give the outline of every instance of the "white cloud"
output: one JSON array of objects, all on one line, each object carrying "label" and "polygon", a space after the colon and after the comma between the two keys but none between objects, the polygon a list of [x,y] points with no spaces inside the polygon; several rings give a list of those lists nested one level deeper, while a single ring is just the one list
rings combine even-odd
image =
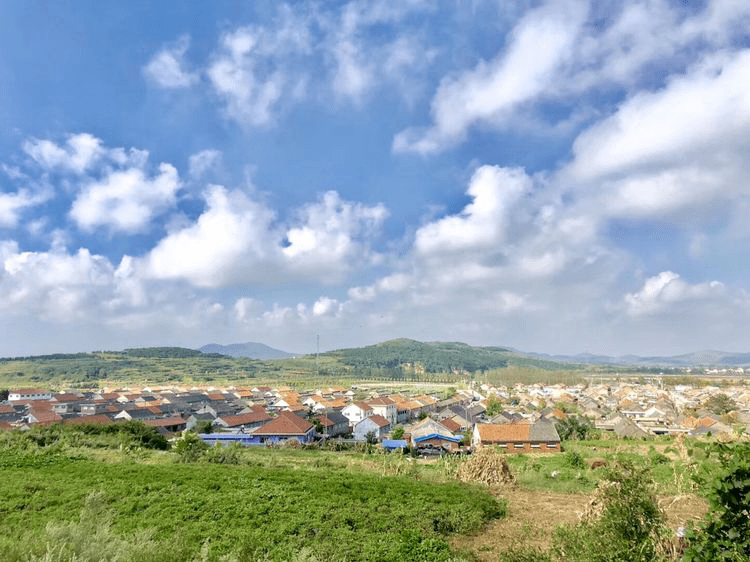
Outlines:
[{"label": "white cloud", "polygon": [[220,165],[222,158],[222,152],[214,149],[207,149],[194,154],[189,157],[188,173],[191,178],[198,180],[208,172]]},{"label": "white cloud", "polygon": [[432,102],[431,113],[435,124],[427,129],[408,129],[395,136],[393,148],[396,152],[412,151],[424,154],[435,152],[463,140],[469,128],[480,122],[501,123],[506,121],[517,107],[540,96],[550,88],[557,71],[572,53],[572,48],[586,15],[585,8],[581,2],[547,4],[526,14],[513,30],[506,49],[490,62],[481,61],[475,68],[454,78],[447,78],[442,81]]},{"label": "white cloud", "polygon": [[679,275],[670,271],[666,271],[645,280],[642,289],[636,293],[629,293],[625,295],[625,301],[627,313],[632,316],[652,315],[663,311],[677,303],[684,301],[696,301],[724,295],[725,289],[724,285],[717,281],[691,285],[681,279]]},{"label": "white cloud", "polygon": [[91,231],[99,227],[107,227],[115,231],[134,233],[146,230],[154,216],[175,204],[177,192],[181,185],[176,169],[170,164],[162,163],[159,167],[159,174],[149,179],[141,169],[133,168],[121,171],[113,171],[100,180],[87,184],[78,195],[71,208],[70,215],[81,229]]},{"label": "white cloud", "polygon": [[0,193],[0,227],[11,228],[17,226],[24,210],[42,204],[51,198],[51,194],[47,192],[33,193],[26,189],[22,189],[14,193]]},{"label": "white cloud", "polygon": [[154,55],[149,62],[143,69],[144,76],[150,81],[160,88],[169,89],[185,88],[196,84],[199,80],[199,74],[185,70],[184,56],[188,49],[190,40],[188,36],[184,35],[179,38],[173,46],[165,48]]},{"label": "white cloud", "polygon": [[368,254],[368,242],[378,230],[389,214],[382,203],[371,207],[360,204],[343,201],[335,191],[329,191],[322,195],[318,202],[307,205],[299,211],[297,220],[299,224],[288,229],[286,235],[288,245],[283,248],[283,254],[288,260],[290,267],[296,270],[310,272],[323,278],[334,279],[351,267],[353,261],[369,261],[376,257]]},{"label": "white cloud", "polygon": [[100,160],[105,153],[100,140],[87,132],[68,136],[64,146],[60,146],[50,140],[30,139],[23,143],[23,150],[44,168],[49,170],[60,169],[80,174],[84,173]]},{"label": "white cloud", "polygon": [[152,249],[144,259],[145,275],[159,279],[183,278],[200,287],[217,287],[239,283],[271,279],[274,273],[265,267],[273,265],[278,237],[272,227],[273,213],[263,206],[251,200],[240,191],[231,191],[219,186],[212,186],[205,192],[206,208],[194,224],[169,234]]},{"label": "white cloud", "polygon": [[750,175],[746,155],[750,147],[750,94],[745,86],[750,80],[750,49],[707,58],[685,75],[675,77],[660,91],[637,94],[623,103],[612,116],[594,125],[578,137],[573,145],[574,161],[562,172],[564,180],[592,185],[591,190],[603,189],[601,198],[608,214],[623,216],[648,216],[669,214],[689,206],[701,205],[723,198],[735,198],[744,194],[743,186]]},{"label": "white cloud", "polygon": [[494,166],[482,166],[473,175],[467,193],[473,200],[460,214],[446,217],[421,227],[416,234],[415,247],[417,252],[425,255],[437,252],[442,254],[447,252],[485,249],[502,244],[508,226],[509,212],[512,207],[531,187],[531,180],[523,170],[502,168]]}]

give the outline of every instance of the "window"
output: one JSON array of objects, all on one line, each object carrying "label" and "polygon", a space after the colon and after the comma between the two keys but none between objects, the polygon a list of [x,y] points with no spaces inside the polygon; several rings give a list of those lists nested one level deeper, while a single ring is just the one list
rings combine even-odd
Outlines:
[{"label": "window", "polygon": [[525,446],[525,444],[523,443],[517,443],[514,445],[515,449],[523,449]]},{"label": "window", "polygon": [[536,448],[536,449],[540,448],[540,444],[538,443],[533,443],[532,445],[531,443],[531,448]]},{"label": "window", "polygon": [[557,448],[557,443],[547,443],[547,448]]}]

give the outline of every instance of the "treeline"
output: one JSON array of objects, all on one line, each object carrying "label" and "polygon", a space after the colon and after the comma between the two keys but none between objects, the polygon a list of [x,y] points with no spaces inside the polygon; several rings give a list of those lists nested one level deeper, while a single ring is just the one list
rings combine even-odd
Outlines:
[{"label": "treeline", "polygon": [[505,350],[494,347],[474,347],[459,343],[424,343],[412,340],[402,339],[365,347],[339,350],[324,354],[336,358],[344,364],[360,370],[383,369],[390,370],[408,368],[422,369],[428,373],[441,373],[454,371],[481,372],[493,369],[504,368],[509,364],[504,354]]}]

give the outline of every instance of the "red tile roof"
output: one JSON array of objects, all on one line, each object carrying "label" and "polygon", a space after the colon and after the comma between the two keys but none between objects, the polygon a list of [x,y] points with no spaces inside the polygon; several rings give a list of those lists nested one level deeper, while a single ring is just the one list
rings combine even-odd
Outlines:
[{"label": "red tile roof", "polygon": [[254,431],[254,435],[305,435],[314,427],[311,423],[290,412],[281,411],[276,418]]},{"label": "red tile roof", "polygon": [[235,427],[249,424],[253,424],[265,421],[270,421],[271,417],[266,412],[263,408],[258,408],[250,412],[236,415],[220,416],[220,419],[226,423],[228,427]]},{"label": "red tile roof", "polygon": [[527,423],[509,423],[507,424],[477,424],[477,427],[481,441],[484,443],[507,442],[524,442],[529,441],[530,435],[530,425]]},{"label": "red tile roof", "polygon": [[368,419],[375,423],[379,428],[383,428],[391,423],[385,418],[379,415],[373,415],[364,419]]}]

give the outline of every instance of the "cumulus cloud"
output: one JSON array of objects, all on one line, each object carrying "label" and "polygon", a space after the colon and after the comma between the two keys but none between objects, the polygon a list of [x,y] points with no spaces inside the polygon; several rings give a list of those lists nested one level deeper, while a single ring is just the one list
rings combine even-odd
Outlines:
[{"label": "cumulus cloud", "polygon": [[205,192],[206,208],[195,223],[167,235],[147,255],[144,263],[146,275],[160,279],[183,278],[200,287],[213,287],[268,279],[269,272],[262,267],[272,262],[277,235],[271,227],[274,215],[269,209],[253,201],[240,191],[230,191],[220,186],[212,186]]},{"label": "cumulus cloud", "polygon": [[[750,8],[743,2],[709,1],[696,12],[687,12],[680,5],[661,0],[649,0],[626,3],[548,2],[524,14],[517,22],[506,43],[493,59],[480,61],[473,69],[446,75],[437,88],[431,104],[432,125],[407,128],[395,136],[393,146],[395,152],[435,153],[463,141],[473,127],[505,128],[514,123],[552,131],[567,123],[566,130],[602,110],[587,111],[588,96],[599,93],[653,87],[654,78],[687,68],[698,50],[715,54],[731,48],[750,20]],[[542,115],[544,102],[560,103],[563,107],[575,103],[571,113],[561,112],[559,117]]]},{"label": "cumulus cloud", "polygon": [[144,259],[146,275],[162,279],[183,278],[200,287],[219,287],[254,282],[280,284],[289,279],[315,279],[327,282],[338,279],[355,265],[374,259],[369,243],[388,213],[381,204],[371,207],[342,200],[336,192],[326,192],[318,202],[301,207],[289,227],[278,223],[272,210],[250,198],[240,191],[212,185],[205,194],[206,209],[194,223],[171,233],[157,244]]},{"label": "cumulus cloud", "polygon": [[143,69],[144,76],[155,85],[161,88],[168,89],[186,88],[195,84],[200,80],[197,73],[186,71],[184,57],[188,49],[190,40],[188,36],[184,35],[179,38],[173,46],[167,47],[155,54]]},{"label": "cumulus cloud", "polygon": [[176,169],[170,164],[162,163],[159,167],[159,174],[152,178],[147,177],[143,170],[135,168],[119,171],[113,171],[100,180],[89,183],[81,190],[73,204],[70,213],[71,217],[81,229],[88,231],[105,226],[116,232],[136,233],[147,228],[156,214],[174,205],[181,184]]},{"label": "cumulus cloud", "polygon": [[510,169],[493,166],[482,166],[473,174],[467,193],[473,200],[460,214],[446,217],[421,227],[416,233],[415,248],[418,253],[424,254],[485,249],[502,244],[509,220],[508,214],[513,206],[531,187],[531,179],[521,169]]},{"label": "cumulus cloud", "polygon": [[344,270],[349,269],[351,260],[366,261],[375,256],[368,256],[368,242],[378,230],[388,215],[386,208],[381,204],[370,207],[360,204],[343,201],[335,191],[329,191],[322,195],[318,202],[307,205],[300,210],[297,219],[298,225],[288,229],[286,233],[288,244],[282,251],[290,266],[300,271],[313,271],[332,279],[337,278]]},{"label": "cumulus cloud", "polygon": [[44,139],[30,139],[23,143],[23,150],[41,166],[48,170],[60,169],[80,174],[84,173],[99,161],[105,153],[101,140],[88,133],[69,135],[63,147],[50,140]]},{"label": "cumulus cloud", "polygon": [[717,281],[696,284],[692,285],[682,280],[678,274],[670,271],[666,271],[647,279],[639,292],[626,294],[624,298],[628,314],[632,316],[652,315],[663,311],[675,304],[684,301],[696,301],[722,295],[725,291],[724,285]]}]

